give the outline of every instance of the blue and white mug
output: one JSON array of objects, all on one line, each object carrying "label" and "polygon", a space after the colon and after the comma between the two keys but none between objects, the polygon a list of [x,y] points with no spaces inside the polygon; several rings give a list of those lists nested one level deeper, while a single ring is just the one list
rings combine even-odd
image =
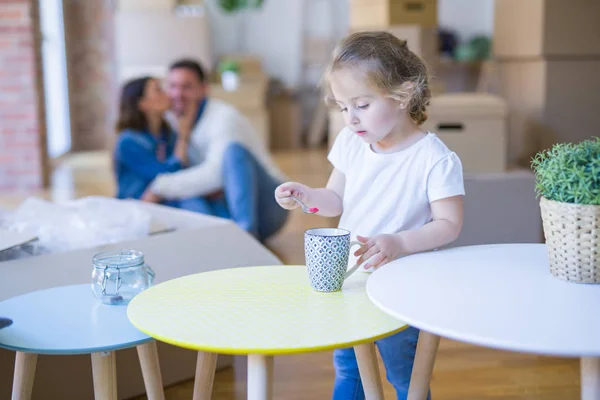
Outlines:
[{"label": "blue and white mug", "polygon": [[343,284],[346,278],[347,278],[358,269],[358,264],[347,271],[350,249],[354,245],[362,246],[362,242],[350,241],[350,232],[346,230],[337,228],[317,228],[305,231],[305,257],[310,283],[314,290],[324,292],[332,292],[341,290]]}]

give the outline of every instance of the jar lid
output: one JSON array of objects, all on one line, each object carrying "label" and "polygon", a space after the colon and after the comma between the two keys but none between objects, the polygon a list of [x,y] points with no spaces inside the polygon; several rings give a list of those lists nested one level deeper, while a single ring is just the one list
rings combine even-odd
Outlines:
[{"label": "jar lid", "polygon": [[121,251],[104,252],[95,255],[92,260],[93,266],[97,268],[113,268],[120,269],[138,266],[144,264],[144,257],[143,253],[135,250],[119,250]]}]

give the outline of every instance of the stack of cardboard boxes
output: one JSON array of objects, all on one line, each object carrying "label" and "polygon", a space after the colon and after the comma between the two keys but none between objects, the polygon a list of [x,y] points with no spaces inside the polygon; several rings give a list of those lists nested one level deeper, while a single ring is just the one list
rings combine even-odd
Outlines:
[{"label": "stack of cardboard boxes", "polygon": [[[460,155],[465,162],[465,227],[456,245],[479,243],[534,242],[543,240],[539,203],[535,196],[535,178],[530,169],[531,156],[557,142],[576,142],[596,135],[600,128],[600,120],[594,116],[600,100],[600,81],[597,77],[600,66],[600,27],[596,20],[600,12],[600,3],[583,0],[566,1],[558,0],[495,0],[494,53],[494,72],[497,92],[505,99],[508,107],[507,113],[506,148],[501,150],[500,144],[475,145],[475,140],[469,154]],[[505,154],[506,172],[496,171],[496,157],[501,153]],[[488,171],[478,168],[472,169],[475,154],[485,155],[476,161],[485,161]],[[491,130],[481,127],[478,133],[489,136]],[[497,148],[495,157],[489,152]],[[452,140],[445,139],[452,148]]]},{"label": "stack of cardboard boxes", "polygon": [[214,98],[220,99],[236,107],[250,122],[267,148],[270,141],[270,125],[269,114],[267,106],[267,96],[269,79],[263,69],[261,60],[257,57],[249,56],[229,55],[223,57],[236,62],[240,68],[239,77],[240,75],[239,84],[235,90],[229,91],[225,89],[221,83],[218,75],[214,75],[210,87],[210,96]]},{"label": "stack of cardboard boxes", "polygon": [[597,19],[600,15],[600,2],[585,0],[496,0],[495,7],[494,44],[493,49],[496,65],[499,93],[507,98],[510,107],[508,161],[526,166],[534,153],[557,142],[578,142],[600,133],[600,119],[596,116],[600,98],[600,80],[598,76],[600,69],[600,26]]}]

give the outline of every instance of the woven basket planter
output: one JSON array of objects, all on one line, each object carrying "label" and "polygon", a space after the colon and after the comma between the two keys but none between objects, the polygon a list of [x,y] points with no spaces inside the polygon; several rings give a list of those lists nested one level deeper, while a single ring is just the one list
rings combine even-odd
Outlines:
[{"label": "woven basket planter", "polygon": [[543,226],[549,257],[550,271],[557,278],[568,281],[582,283],[600,283],[600,205],[583,205],[552,201],[542,197],[540,203]]}]

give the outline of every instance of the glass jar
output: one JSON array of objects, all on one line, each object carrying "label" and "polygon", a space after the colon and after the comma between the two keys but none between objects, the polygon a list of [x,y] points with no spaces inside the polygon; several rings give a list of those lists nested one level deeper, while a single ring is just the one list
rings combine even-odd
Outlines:
[{"label": "glass jar", "polygon": [[122,250],[118,251],[99,253],[93,257],[92,288],[93,293],[101,302],[111,305],[127,305],[133,297],[144,290],[152,286],[155,275],[154,271],[145,262],[143,253],[133,250]]}]

